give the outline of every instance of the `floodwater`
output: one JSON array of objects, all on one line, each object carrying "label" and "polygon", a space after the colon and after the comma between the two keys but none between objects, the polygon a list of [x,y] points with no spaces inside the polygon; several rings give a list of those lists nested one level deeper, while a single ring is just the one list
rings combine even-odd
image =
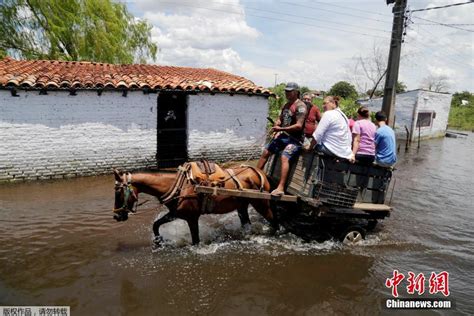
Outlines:
[{"label": "floodwater", "polygon": [[[265,223],[252,211],[253,228],[250,234],[241,232],[236,212],[221,216],[207,215],[200,220],[202,246],[189,246],[190,237],[186,224],[180,220],[161,226],[166,242],[164,247],[154,251],[151,246],[152,222],[157,216],[155,201],[151,201],[125,222],[118,223],[112,219],[113,193],[113,176],[107,176],[48,182],[0,185],[0,305],[69,305],[73,315],[340,315],[415,314],[440,315],[474,314],[474,203],[473,159],[474,155],[474,133],[465,138],[448,138],[422,142],[420,149],[412,148],[407,154],[402,151],[396,174],[396,186],[393,197],[394,213],[359,246],[349,247],[334,241],[307,243],[291,235],[267,236]],[[385,300],[391,297],[391,290],[384,285],[395,269],[407,276],[408,271],[425,274],[427,293],[430,272],[449,271],[449,298],[455,307],[449,310],[389,310],[384,307]],[[411,298],[418,296],[406,294],[406,282],[399,286],[401,296]],[[424,298],[445,297],[424,293]]]}]

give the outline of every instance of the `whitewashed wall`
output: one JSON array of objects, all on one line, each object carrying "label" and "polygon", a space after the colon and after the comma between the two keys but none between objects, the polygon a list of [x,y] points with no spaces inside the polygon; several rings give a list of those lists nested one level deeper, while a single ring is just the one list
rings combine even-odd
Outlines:
[{"label": "whitewashed wall", "polygon": [[60,178],[111,172],[112,167],[135,169],[156,165],[156,94],[145,95],[141,92],[129,92],[127,98],[116,92],[105,92],[100,96],[94,91],[78,91],[76,96],[72,96],[67,92],[49,90],[47,95],[39,95],[38,91],[19,91],[19,97],[12,97],[9,91],[0,90],[0,181]]},{"label": "whitewashed wall", "polygon": [[[19,97],[12,97],[9,91],[0,90],[0,181],[14,181],[59,178],[108,173],[115,167],[131,170],[156,167],[157,131],[157,94],[144,94],[140,91],[128,93],[127,97],[123,97],[121,92],[103,92],[100,97],[95,91],[78,91],[76,96],[71,96],[68,92],[58,91],[48,91],[48,95],[39,95],[38,91],[18,91]],[[243,160],[260,155],[264,139],[268,105],[266,97],[219,94],[189,95],[188,104],[188,139],[190,160],[204,158],[218,161]]]},{"label": "whitewashed wall", "polygon": [[[421,90],[414,90],[408,92],[397,94],[396,98],[395,113],[395,132],[398,139],[406,140],[406,134],[405,125],[410,130],[412,141],[418,138],[418,130],[416,127],[416,120],[419,112],[432,111],[436,111],[436,118],[433,119],[433,123],[431,127],[421,127],[421,135],[423,138],[442,137],[445,133],[449,114],[451,99],[452,95]],[[380,111],[382,106],[382,98],[378,98],[362,102],[365,105],[369,107],[372,112]]]},{"label": "whitewashed wall", "polygon": [[[436,137],[440,137],[444,136],[447,128],[449,113],[451,104],[451,100],[452,96],[449,94],[439,93],[428,91],[421,90],[418,96],[418,102],[416,118],[418,116],[418,112],[436,112],[436,117],[432,121],[432,125],[428,127],[421,127],[420,132],[421,137],[426,138]],[[418,130],[416,130],[414,134],[414,138],[418,137]]]},{"label": "whitewashed wall", "polygon": [[[411,132],[411,127],[413,123],[413,115],[417,100],[418,100],[418,91],[412,91],[405,93],[397,94],[396,98],[395,113],[395,131],[397,139],[406,139],[406,132],[405,125]],[[382,107],[382,98],[379,98],[366,101],[364,105],[368,106],[371,111],[374,112],[380,111]]]},{"label": "whitewashed wall", "polygon": [[268,102],[266,97],[257,96],[236,95],[232,96],[220,94],[211,95],[205,94],[189,95],[188,110],[188,153],[191,160],[205,157],[221,161],[234,160],[246,160],[251,157],[258,157],[261,153],[265,138],[268,110]]}]

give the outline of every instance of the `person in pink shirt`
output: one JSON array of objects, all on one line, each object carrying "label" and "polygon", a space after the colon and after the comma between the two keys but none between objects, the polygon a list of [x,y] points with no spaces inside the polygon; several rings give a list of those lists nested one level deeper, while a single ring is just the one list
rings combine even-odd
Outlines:
[{"label": "person in pink shirt", "polygon": [[350,131],[352,132],[353,127],[355,123],[355,122],[353,118],[349,118],[348,121]]},{"label": "person in pink shirt", "polygon": [[375,156],[375,138],[376,128],[375,124],[371,122],[370,117],[370,112],[368,108],[364,107],[360,107],[358,110],[358,118],[354,125],[352,129],[353,141],[353,146],[352,151],[355,157],[355,161],[357,161],[363,164],[370,164],[374,162]]}]

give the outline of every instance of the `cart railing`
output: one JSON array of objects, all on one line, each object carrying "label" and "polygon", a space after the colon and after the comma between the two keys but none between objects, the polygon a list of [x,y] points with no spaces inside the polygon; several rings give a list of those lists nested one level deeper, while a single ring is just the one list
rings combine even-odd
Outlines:
[{"label": "cart railing", "polygon": [[[392,173],[391,169],[370,165],[353,164],[342,159],[335,159],[334,157],[322,156],[316,153],[302,153],[296,162],[292,164],[288,177],[286,191],[290,194],[311,198],[321,198],[329,204],[344,206],[352,205],[357,202],[361,203],[384,204],[389,185],[392,177]],[[268,177],[274,181],[278,181],[280,176],[280,164],[279,157],[274,155],[265,168]]]}]

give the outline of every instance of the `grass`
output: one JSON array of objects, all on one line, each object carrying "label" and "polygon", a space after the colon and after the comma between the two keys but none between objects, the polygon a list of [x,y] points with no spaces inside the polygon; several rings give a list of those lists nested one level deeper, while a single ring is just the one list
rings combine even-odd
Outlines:
[{"label": "grass", "polygon": [[467,130],[474,131],[474,106],[472,105],[470,106],[463,106],[451,107],[449,116],[448,123],[449,128],[453,128],[463,130]]}]

